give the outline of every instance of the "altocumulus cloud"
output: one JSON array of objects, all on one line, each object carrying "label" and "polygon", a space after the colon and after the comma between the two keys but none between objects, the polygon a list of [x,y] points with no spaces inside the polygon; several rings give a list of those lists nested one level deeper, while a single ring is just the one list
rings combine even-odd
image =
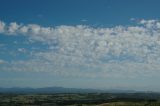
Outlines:
[{"label": "altocumulus cloud", "polygon": [[39,42],[48,46],[48,48],[44,51],[40,51],[32,50],[28,51],[30,56],[27,60],[11,60],[13,61],[0,60],[1,70],[8,71],[41,71],[50,72],[56,75],[69,76],[101,77],[123,77],[124,74],[129,77],[144,76],[150,76],[160,72],[159,68],[160,62],[160,20],[141,20],[134,26],[117,26],[110,28],[98,27],[96,28],[84,25],[70,26],[63,25],[54,27],[43,27],[39,25],[33,24],[23,25],[25,24],[18,24],[14,22],[8,24],[0,20],[0,33],[7,36],[17,37],[18,36],[25,36],[28,41],[28,45],[32,46],[32,42]]}]

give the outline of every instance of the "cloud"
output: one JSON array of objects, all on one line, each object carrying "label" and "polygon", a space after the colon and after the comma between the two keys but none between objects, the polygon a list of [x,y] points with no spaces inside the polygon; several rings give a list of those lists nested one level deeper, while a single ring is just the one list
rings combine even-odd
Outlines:
[{"label": "cloud", "polygon": [[26,52],[26,49],[24,48],[18,48],[18,51],[24,53]]},{"label": "cloud", "polygon": [[0,64],[4,64],[5,62],[5,61],[0,59]]},{"label": "cloud", "polygon": [[[144,20],[144,19],[138,22],[136,26],[116,26],[111,28],[103,27],[98,27],[96,28],[84,25],[70,26],[63,25],[54,27],[43,27],[39,25],[33,24],[24,25],[22,24],[18,24],[15,22],[8,24],[0,21],[0,33],[1,33],[7,36],[24,36],[28,38],[28,41],[39,42],[43,44],[47,45],[47,49],[38,51],[34,50],[30,50],[30,58],[26,60],[14,60],[8,64],[10,67],[3,66],[3,70],[36,71],[46,71],[51,72],[55,74],[61,74],[73,76],[122,76],[127,72],[129,76],[146,75],[152,75],[159,71],[158,67],[160,63],[160,20]],[[23,48],[16,49],[20,52],[24,52],[25,48],[21,47]],[[29,46],[34,46],[31,42]]]},{"label": "cloud", "polygon": [[4,31],[5,23],[1,21],[0,22],[0,33],[3,33]]},{"label": "cloud", "polygon": [[83,22],[87,22],[89,20],[84,19],[80,20]]}]

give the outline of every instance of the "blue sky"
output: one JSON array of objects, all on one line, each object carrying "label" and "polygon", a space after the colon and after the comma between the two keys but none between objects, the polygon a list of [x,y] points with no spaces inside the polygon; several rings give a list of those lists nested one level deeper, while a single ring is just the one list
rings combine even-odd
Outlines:
[{"label": "blue sky", "polygon": [[0,87],[37,87],[60,86],[64,87],[87,88],[112,89],[123,89],[146,90],[159,91],[160,87],[158,84],[160,72],[159,68],[160,62],[160,19],[160,14],[158,14],[160,9],[160,0],[81,0],[13,0],[15,1],[7,0],[0,0]]}]

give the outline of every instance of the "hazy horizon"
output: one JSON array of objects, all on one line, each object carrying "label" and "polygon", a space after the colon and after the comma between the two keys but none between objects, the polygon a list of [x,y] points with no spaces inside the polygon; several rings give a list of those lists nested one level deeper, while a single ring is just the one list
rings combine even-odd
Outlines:
[{"label": "hazy horizon", "polygon": [[0,3],[0,87],[30,87],[37,88],[57,86],[61,87],[74,88],[112,89],[120,89],[144,91],[160,91],[160,84],[158,84],[160,77],[160,14],[158,14],[160,9],[160,0],[123,0],[119,1],[115,0],[65,0],[13,0],[15,1],[7,0],[1,0]]}]

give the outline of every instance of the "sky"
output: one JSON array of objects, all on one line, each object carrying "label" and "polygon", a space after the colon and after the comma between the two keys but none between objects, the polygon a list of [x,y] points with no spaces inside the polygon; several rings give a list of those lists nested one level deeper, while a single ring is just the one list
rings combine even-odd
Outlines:
[{"label": "sky", "polygon": [[160,16],[159,12],[160,8],[160,0],[0,0],[0,87],[32,87],[36,88],[57,86],[71,88],[84,88],[107,89],[124,89],[150,91],[160,91],[160,84],[158,84],[160,72]]}]

